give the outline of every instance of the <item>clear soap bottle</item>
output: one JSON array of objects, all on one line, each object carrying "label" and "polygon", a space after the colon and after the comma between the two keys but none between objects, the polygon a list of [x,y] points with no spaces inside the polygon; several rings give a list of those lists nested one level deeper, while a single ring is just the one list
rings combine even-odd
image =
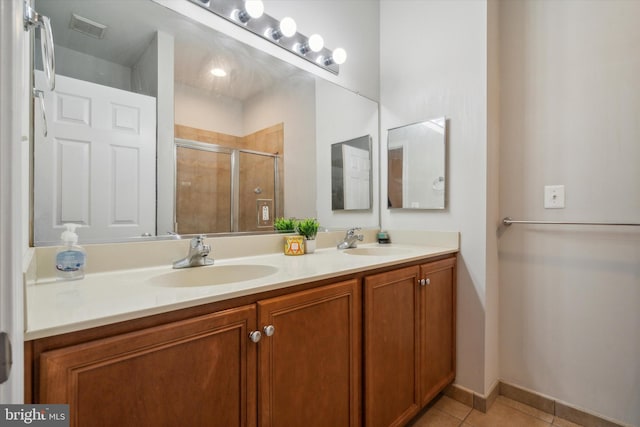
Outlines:
[{"label": "clear soap bottle", "polygon": [[78,239],[78,235],[74,232],[79,225],[71,223],[64,224],[66,230],[61,235],[62,245],[56,253],[56,257],[55,261],[58,280],[76,280],[84,278],[84,273],[86,261],[86,254],[84,249],[77,245]]}]

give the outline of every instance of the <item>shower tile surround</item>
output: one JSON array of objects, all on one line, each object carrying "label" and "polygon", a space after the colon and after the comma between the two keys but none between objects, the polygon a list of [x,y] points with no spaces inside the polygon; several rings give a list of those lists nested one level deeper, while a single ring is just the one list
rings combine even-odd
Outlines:
[{"label": "shower tile surround", "polygon": [[[178,233],[188,234],[202,231],[211,232],[230,232],[230,203],[228,190],[230,186],[230,173],[227,155],[215,153],[207,153],[178,146],[177,154],[177,215]],[[219,145],[232,149],[244,149],[279,155],[283,160],[284,152],[284,124],[280,123],[241,137],[175,124],[175,138]],[[249,167],[240,169],[241,176],[240,183],[246,182],[250,188],[240,188],[240,206],[245,208],[240,210],[238,221],[240,231],[260,231],[256,220],[257,199],[266,198],[273,199],[274,188],[269,179],[258,179],[258,177],[272,175],[271,164],[254,160]],[[280,180],[278,199],[284,201],[284,162],[280,161],[277,166]],[[272,212],[271,219],[284,215],[283,202],[277,206],[277,212]],[[253,190],[256,181],[264,192],[256,195]],[[203,205],[202,200],[216,201],[213,207]],[[212,176],[216,176],[215,183],[208,182],[205,186],[203,181],[210,180]],[[181,193],[183,181],[189,191]],[[215,215],[210,214],[211,209],[215,210]],[[195,182],[201,184],[190,185]],[[204,206],[208,211],[203,211]]]},{"label": "shower tile surround", "polygon": [[[147,281],[154,276],[172,271],[171,262],[186,255],[190,239],[130,243],[85,245],[88,260],[85,279],[71,282],[56,282],[53,261],[57,247],[44,247],[32,248],[25,260],[24,272],[26,304],[26,322],[25,341],[138,318],[269,290],[283,288],[313,281],[432,256],[456,253],[459,249],[459,232],[420,232],[389,231],[395,246],[408,249],[401,254],[369,257],[347,255],[336,249],[336,245],[344,236],[345,230],[318,233],[316,253],[297,257],[283,256],[284,236],[276,234],[243,236],[208,237],[205,242],[212,245],[211,255],[218,265],[262,264],[275,266],[280,270],[268,278],[258,279],[213,286],[158,289]],[[378,228],[361,230],[365,237],[361,245],[375,245]]]}]

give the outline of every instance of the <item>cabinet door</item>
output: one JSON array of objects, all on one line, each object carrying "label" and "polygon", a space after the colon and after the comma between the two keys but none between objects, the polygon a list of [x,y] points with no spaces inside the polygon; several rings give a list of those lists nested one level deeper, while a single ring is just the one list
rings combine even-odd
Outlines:
[{"label": "cabinet door", "polygon": [[259,396],[259,425],[265,427],[290,427],[294,426],[315,427],[358,426],[360,422],[361,352],[361,310],[359,287],[355,279],[258,302],[259,327],[274,326],[274,333],[270,337],[265,332],[259,346],[258,384]]},{"label": "cabinet door", "polygon": [[364,337],[365,371],[365,425],[369,427],[396,426],[403,425],[419,411],[419,391],[417,382],[419,365],[419,291],[417,281],[420,269],[416,266],[370,276],[365,278],[364,295],[364,312],[365,316]]},{"label": "cabinet door", "polygon": [[70,403],[71,426],[219,426],[256,426],[256,405],[255,396],[257,348],[247,337],[256,323],[255,306],[251,305],[122,335],[46,352],[41,355],[41,403]]},{"label": "cabinet door", "polygon": [[420,286],[421,310],[421,329],[422,333],[420,351],[420,358],[422,365],[420,372],[421,405],[425,405],[431,400],[455,378],[455,332],[456,318],[455,314],[456,300],[455,277],[455,257],[422,265],[420,275],[424,285]]}]

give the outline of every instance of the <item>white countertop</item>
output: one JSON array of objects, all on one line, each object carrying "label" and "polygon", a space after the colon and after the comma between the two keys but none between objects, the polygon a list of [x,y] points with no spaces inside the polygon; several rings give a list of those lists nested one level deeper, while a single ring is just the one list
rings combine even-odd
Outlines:
[{"label": "white countertop", "polygon": [[[353,255],[333,248],[317,249],[315,253],[301,256],[286,256],[280,253],[222,259],[217,259],[213,267],[193,267],[200,269],[210,269],[214,275],[216,266],[231,265],[268,265],[277,269],[274,273],[257,279],[216,285],[181,287],[162,286],[153,282],[153,277],[173,271],[171,264],[146,268],[137,268],[87,274],[84,279],[72,281],[57,281],[49,277],[36,280],[26,286],[26,323],[25,340],[31,340],[118,322],[257,293],[405,262],[458,252],[458,245],[434,246],[393,244],[389,247],[403,249],[396,255]],[[358,245],[363,248],[379,246],[376,244]]]}]

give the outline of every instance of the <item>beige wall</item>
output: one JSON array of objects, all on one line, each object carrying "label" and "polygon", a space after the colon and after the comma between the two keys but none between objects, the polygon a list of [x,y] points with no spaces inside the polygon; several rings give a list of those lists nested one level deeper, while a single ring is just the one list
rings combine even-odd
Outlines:
[{"label": "beige wall", "polygon": [[[606,221],[640,222],[640,47],[640,1],[504,1],[500,3],[501,111],[500,212],[518,219]],[[640,426],[640,229],[618,227],[515,226],[501,231],[500,244],[500,375],[502,379],[627,424]],[[561,210],[543,209],[543,186],[551,184],[566,185],[566,208]]]}]

